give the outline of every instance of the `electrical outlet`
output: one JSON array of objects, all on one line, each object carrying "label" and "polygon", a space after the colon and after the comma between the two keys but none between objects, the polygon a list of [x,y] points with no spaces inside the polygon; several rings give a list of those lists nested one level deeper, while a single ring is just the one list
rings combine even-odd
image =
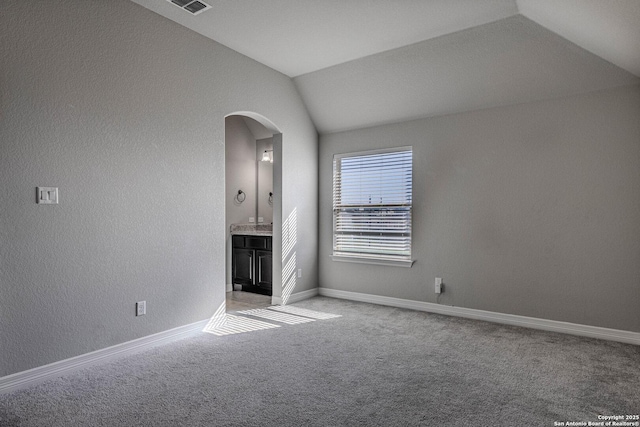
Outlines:
[{"label": "electrical outlet", "polygon": [[140,301],[136,303],[136,316],[141,316],[146,314],[146,301]]},{"label": "electrical outlet", "polygon": [[439,277],[435,278],[435,292],[436,294],[440,294],[442,291],[442,278],[437,278]]},{"label": "electrical outlet", "polygon": [[302,278],[302,269],[298,269],[297,276],[298,278]]}]

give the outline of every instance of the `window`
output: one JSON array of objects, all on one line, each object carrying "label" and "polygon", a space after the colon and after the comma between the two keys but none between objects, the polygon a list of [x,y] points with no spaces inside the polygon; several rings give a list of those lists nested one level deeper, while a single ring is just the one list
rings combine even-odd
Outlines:
[{"label": "window", "polygon": [[411,266],[412,180],[412,147],[407,147],[354,153],[334,155],[333,166],[333,260],[349,261]]}]

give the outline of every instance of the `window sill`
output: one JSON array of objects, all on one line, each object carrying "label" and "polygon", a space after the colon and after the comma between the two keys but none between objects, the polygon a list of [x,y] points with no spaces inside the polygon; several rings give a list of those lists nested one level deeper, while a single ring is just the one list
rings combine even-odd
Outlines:
[{"label": "window sill", "polygon": [[333,255],[332,253],[331,257],[333,261],[358,263],[380,265],[390,266],[411,268],[415,260],[394,260],[375,258],[360,257],[339,255]]}]

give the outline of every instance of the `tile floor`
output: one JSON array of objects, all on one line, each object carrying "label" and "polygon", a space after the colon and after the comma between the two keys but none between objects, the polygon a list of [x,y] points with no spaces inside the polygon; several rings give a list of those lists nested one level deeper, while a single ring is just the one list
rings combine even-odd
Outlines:
[{"label": "tile floor", "polygon": [[271,296],[268,296],[254,293],[239,291],[226,292],[226,313],[244,310],[259,308],[264,308],[272,305],[271,302]]}]

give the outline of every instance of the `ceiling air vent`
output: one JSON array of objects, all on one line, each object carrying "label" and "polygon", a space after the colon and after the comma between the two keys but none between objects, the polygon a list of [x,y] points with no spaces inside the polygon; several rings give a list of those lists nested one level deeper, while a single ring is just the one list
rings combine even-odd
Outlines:
[{"label": "ceiling air vent", "polygon": [[181,8],[189,12],[194,15],[196,15],[212,7],[211,6],[201,1],[197,0],[168,0],[168,1]]}]

